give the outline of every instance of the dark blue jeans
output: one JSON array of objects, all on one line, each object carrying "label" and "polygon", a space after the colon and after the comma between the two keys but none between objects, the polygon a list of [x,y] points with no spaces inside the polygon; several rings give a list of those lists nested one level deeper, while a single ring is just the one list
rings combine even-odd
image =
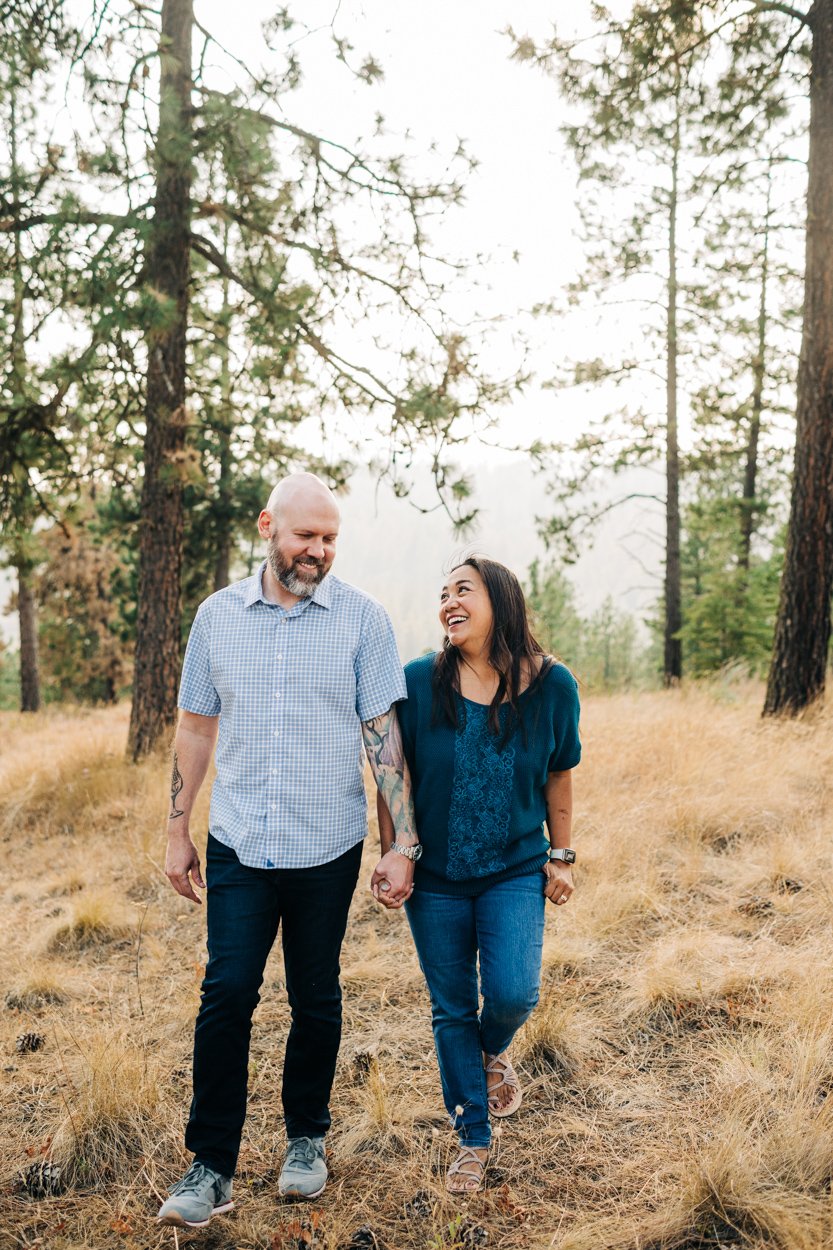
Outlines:
[{"label": "dark blue jeans", "polygon": [[249,1044],[253,1012],[258,1002],[266,962],[280,926],[287,989],[292,1018],[284,1059],[282,1098],[287,1137],[322,1136],[330,1126],[329,1103],[341,1033],[340,950],[361,861],[361,843],[332,862],[305,869],[261,869],[242,865],[234,852],[209,834],[206,859],[208,960],[195,1032],[192,1103],[185,1141],[197,1160],[230,1177],[235,1170],[246,1111]]},{"label": "dark blue jeans", "polygon": [[471,898],[415,891],[405,907],[432,1004],[432,1023],[445,1105],[462,1143],[473,1148],[487,1147],[491,1140],[483,1053],[497,1055],[504,1051],[538,1002],[544,925],[544,875],[540,872],[502,882]]}]

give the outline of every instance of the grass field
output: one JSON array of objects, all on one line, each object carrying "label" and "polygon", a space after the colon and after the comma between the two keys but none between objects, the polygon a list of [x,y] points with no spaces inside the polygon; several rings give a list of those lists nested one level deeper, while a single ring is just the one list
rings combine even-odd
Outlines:
[{"label": "grass field", "polygon": [[[833,1248],[833,714],[819,711],[797,723],[761,723],[759,689],[717,689],[586,699],[583,717],[585,761],[576,775],[577,892],[568,909],[549,911],[541,1005],[514,1047],[526,1091],[524,1105],[497,1136],[486,1192],[465,1199],[444,1194],[441,1175],[455,1143],[444,1117],[430,1034],[427,1000],[403,916],[377,910],[363,887],[356,893],[343,958],[345,1028],[328,1141],[332,1180],[312,1207],[280,1204],[275,1181],[283,1147],[278,1090],[288,1016],[278,951],[271,958],[255,1028],[250,1075],[250,1109],[236,1189],[237,1210],[200,1233],[177,1234],[153,1223],[160,1196],[188,1163],[180,1139],[189,1096],[191,1038],[203,963],[204,917],[172,892],[161,871],[167,763],[162,757],[137,768],[123,763],[127,711],[49,711],[39,718],[0,714],[0,918],[2,1097],[0,1101],[0,1246],[145,1250],[179,1245],[266,1250],[447,1250],[471,1246],[572,1250],[703,1250],[720,1247]],[[370,838],[363,886],[376,854]],[[205,829],[207,786],[197,827]]]}]

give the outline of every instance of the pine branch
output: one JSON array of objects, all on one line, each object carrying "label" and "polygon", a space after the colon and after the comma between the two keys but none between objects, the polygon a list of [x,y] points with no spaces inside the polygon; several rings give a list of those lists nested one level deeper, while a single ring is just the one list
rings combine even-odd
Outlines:
[{"label": "pine branch", "polygon": [[136,214],[151,206],[147,204],[129,214],[117,214],[101,213],[82,210],[74,212],[42,213],[23,219],[6,218],[0,220],[0,233],[14,234],[23,232],[43,224],[66,225],[84,225],[125,227],[135,224]]},{"label": "pine branch", "polygon": [[804,13],[785,3],[780,0],[755,0],[751,12],[779,12],[800,22],[812,30],[812,23],[810,12]]},{"label": "pine branch", "polygon": [[[324,361],[334,367],[341,376],[359,388],[372,404],[382,402],[398,407],[399,400],[386,384],[367,368],[348,361],[326,345],[307,323],[298,317],[297,324],[306,341]],[[267,308],[271,302],[271,295],[233,268],[213,244],[203,237],[192,233],[191,242],[193,249],[216,268],[218,272],[239,286]],[[367,383],[363,382],[356,374],[362,374],[379,389],[377,393]]]},{"label": "pine branch", "polygon": [[[252,220],[243,213],[226,205],[218,205],[218,212],[244,229],[269,239],[281,246],[291,250],[297,249],[305,252],[317,263],[334,266],[342,273],[351,274],[372,284],[383,288],[395,295],[405,309],[419,319],[428,329],[438,343],[442,343],[442,337],[431,325],[425,314],[408,295],[408,285],[405,281],[395,282],[354,263],[346,258],[341,251],[322,247],[271,229]],[[195,207],[199,213],[202,206],[198,202]]]}]

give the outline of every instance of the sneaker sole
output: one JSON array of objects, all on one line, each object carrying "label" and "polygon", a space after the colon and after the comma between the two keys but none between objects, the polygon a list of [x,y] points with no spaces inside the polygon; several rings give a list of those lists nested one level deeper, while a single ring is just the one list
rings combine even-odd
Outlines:
[{"label": "sneaker sole", "polygon": [[323,1192],[326,1187],[326,1180],[323,1185],[317,1190],[311,1193],[293,1189],[279,1190],[281,1198],[297,1201],[300,1200],[311,1200],[316,1198]]},{"label": "sneaker sole", "polygon": [[189,1221],[174,1211],[158,1219],[158,1225],[169,1226],[185,1228],[201,1228],[207,1226],[214,1216],[225,1214],[234,1208],[234,1200],[213,1209],[211,1215],[204,1221]]}]

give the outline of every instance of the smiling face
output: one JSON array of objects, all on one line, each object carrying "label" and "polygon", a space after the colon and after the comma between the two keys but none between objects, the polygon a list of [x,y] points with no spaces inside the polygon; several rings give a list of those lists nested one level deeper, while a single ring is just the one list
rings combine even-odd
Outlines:
[{"label": "smiling face", "polygon": [[278,583],[293,596],[300,598],[310,595],[330,570],[335,557],[339,523],[338,509],[323,492],[298,491],[282,501],[272,513],[264,509],[259,520],[260,533],[267,539],[267,557],[271,571]]},{"label": "smiling face", "polygon": [[463,565],[453,570],[441,591],[439,618],[450,643],[469,655],[476,655],[488,650],[494,623],[494,617],[491,602],[483,579],[478,571],[469,565]]}]

